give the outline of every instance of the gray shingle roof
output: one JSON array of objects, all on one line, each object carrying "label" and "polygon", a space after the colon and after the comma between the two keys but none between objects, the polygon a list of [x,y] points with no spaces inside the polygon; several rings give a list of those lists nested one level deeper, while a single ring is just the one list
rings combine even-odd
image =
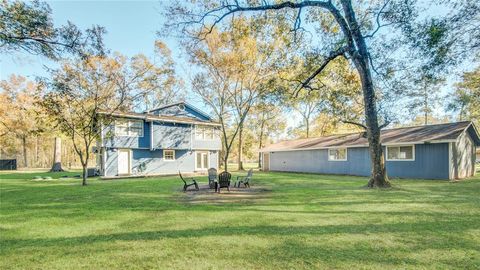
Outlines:
[{"label": "gray shingle roof", "polygon": [[[386,145],[390,144],[413,143],[432,143],[446,141],[456,140],[462,132],[468,129],[476,144],[480,146],[480,138],[478,132],[473,124],[469,121],[443,124],[417,126],[381,130],[381,142]],[[337,147],[350,147],[369,146],[364,132],[355,133],[335,135],[313,138],[283,141],[269,145],[259,151],[263,152],[314,149]]]},{"label": "gray shingle roof", "polygon": [[213,121],[209,121],[191,118],[187,117],[173,116],[166,116],[158,115],[147,113],[121,112],[117,112],[113,113],[104,111],[99,111],[99,114],[107,115],[109,116],[116,117],[133,118],[147,120],[163,122],[181,123],[192,124],[207,125],[220,126],[220,123]]}]

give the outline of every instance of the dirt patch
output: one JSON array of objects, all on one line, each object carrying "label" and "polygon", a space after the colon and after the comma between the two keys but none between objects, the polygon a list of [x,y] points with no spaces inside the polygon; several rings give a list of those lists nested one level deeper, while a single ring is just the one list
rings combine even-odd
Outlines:
[{"label": "dirt patch", "polygon": [[250,202],[257,202],[265,200],[269,198],[271,190],[263,186],[253,186],[249,188],[239,187],[241,188],[231,187],[229,192],[226,188],[221,188],[221,193],[216,193],[214,189],[210,189],[207,185],[201,185],[199,191],[194,190],[190,190],[184,193],[184,197],[183,195],[181,199],[188,203],[197,204],[222,204],[227,203]]}]

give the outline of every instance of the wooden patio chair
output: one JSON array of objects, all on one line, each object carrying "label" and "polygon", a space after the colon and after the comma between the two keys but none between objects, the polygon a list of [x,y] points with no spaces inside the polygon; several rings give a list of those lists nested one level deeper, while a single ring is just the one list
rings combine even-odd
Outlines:
[{"label": "wooden patio chair", "polygon": [[[195,187],[198,192],[199,188],[199,187],[195,179],[193,178],[183,178],[183,177],[180,171],[179,170],[179,175],[184,184],[183,191],[186,192],[188,187],[192,186],[196,186]],[[188,180],[191,183],[187,183]]]},{"label": "wooden patio chair", "polygon": [[250,189],[250,185],[249,183],[253,176],[253,169],[250,169],[247,174],[246,176],[237,176],[237,180],[234,185],[234,187],[240,187],[241,184],[244,184],[245,187],[249,187]]},{"label": "wooden patio chair", "polygon": [[228,191],[230,191],[229,189],[231,177],[231,175],[229,172],[223,171],[225,172],[220,173],[218,177],[218,183],[217,190],[219,194],[221,189],[222,188],[227,188]]},{"label": "wooden patio chair", "polygon": [[217,174],[217,169],[213,168],[209,168],[211,169],[208,169],[208,176],[209,188],[211,189],[215,188],[215,181],[217,180],[218,172]]}]

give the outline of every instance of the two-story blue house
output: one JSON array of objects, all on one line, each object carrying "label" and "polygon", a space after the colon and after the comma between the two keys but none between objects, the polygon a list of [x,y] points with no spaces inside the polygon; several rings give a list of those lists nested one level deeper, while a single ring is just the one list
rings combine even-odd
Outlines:
[{"label": "two-story blue house", "polygon": [[201,172],[213,167],[218,169],[219,159],[219,152],[221,148],[221,142],[219,134],[219,124],[213,121],[209,116],[188,103],[180,102],[140,113],[118,113],[110,114],[114,120],[103,126],[100,138],[97,144],[97,166],[101,175],[106,177],[136,175],[150,175],[173,174],[180,172]]}]

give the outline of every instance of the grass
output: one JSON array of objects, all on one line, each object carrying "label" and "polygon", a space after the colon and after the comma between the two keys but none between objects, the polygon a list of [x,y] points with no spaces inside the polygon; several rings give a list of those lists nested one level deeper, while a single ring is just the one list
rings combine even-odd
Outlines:
[{"label": "grass", "polygon": [[[252,197],[238,197],[233,194],[211,194],[212,200],[201,200],[191,193],[180,193],[180,181],[175,177],[100,181],[95,179],[86,187],[81,187],[79,179],[40,181],[31,180],[35,174],[1,173],[0,178],[1,197],[0,214],[0,269],[276,269],[327,269],[338,268],[361,269],[480,269],[480,177],[458,182],[423,180],[393,180],[394,188],[386,191],[361,189],[367,180],[360,177],[282,173],[255,173],[254,185],[264,191]],[[57,179],[66,173],[54,173],[47,175]],[[201,177],[200,181],[206,184],[206,177]]]},{"label": "grass", "polygon": [[[258,169],[258,163],[256,162],[244,162],[243,165],[245,170],[254,169]],[[238,166],[238,163],[228,163],[228,167],[229,171],[232,170],[237,170]]]}]

